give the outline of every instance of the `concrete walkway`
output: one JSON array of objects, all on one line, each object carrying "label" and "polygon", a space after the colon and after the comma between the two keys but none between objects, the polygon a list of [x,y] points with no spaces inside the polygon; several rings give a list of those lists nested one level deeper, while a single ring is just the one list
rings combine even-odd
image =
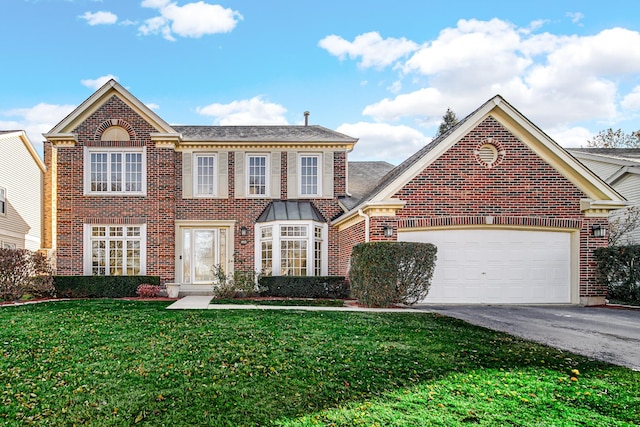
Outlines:
[{"label": "concrete walkway", "polygon": [[238,310],[294,310],[317,311],[336,311],[359,312],[391,312],[414,313],[419,313],[419,311],[408,308],[368,308],[352,306],[353,307],[334,307],[312,306],[287,306],[265,305],[241,304],[210,304],[212,296],[185,296],[166,308],[168,309],[210,309],[227,310],[231,309]]}]

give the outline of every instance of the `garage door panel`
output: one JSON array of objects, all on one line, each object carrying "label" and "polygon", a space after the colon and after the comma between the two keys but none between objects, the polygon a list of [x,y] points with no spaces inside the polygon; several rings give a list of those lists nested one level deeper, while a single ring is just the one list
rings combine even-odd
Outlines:
[{"label": "garage door panel", "polygon": [[399,241],[414,241],[434,243],[438,248],[438,256],[431,289],[425,302],[430,303],[570,303],[571,254],[570,233],[520,230],[458,230],[399,232]]}]

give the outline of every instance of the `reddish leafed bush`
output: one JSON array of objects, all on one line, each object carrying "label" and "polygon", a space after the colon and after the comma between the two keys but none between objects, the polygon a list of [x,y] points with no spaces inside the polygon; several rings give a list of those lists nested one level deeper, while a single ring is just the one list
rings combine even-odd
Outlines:
[{"label": "reddish leafed bush", "polygon": [[51,297],[55,296],[55,289],[53,285],[53,281],[52,270],[49,261],[45,255],[24,249],[0,249],[0,300],[8,301],[17,300],[28,294],[36,298],[43,297]]},{"label": "reddish leafed bush", "polygon": [[142,284],[137,287],[136,293],[139,297],[144,298],[154,298],[159,297],[163,288],[162,286],[147,284]]}]

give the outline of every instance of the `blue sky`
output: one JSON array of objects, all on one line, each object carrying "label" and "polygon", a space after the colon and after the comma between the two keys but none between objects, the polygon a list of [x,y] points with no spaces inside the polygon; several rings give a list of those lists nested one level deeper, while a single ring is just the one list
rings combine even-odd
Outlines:
[{"label": "blue sky", "polygon": [[353,160],[386,160],[396,164],[431,140],[447,107],[462,118],[498,93],[563,146],[581,146],[599,131],[610,127],[630,132],[640,130],[640,9],[635,1],[461,1],[451,2],[422,0],[368,1],[146,0],[2,0],[1,53],[0,130],[24,129],[40,152],[43,133],[48,131],[111,77],[117,80],[170,124],[302,124],[304,111],[311,111],[310,121],[361,139],[349,158]]}]

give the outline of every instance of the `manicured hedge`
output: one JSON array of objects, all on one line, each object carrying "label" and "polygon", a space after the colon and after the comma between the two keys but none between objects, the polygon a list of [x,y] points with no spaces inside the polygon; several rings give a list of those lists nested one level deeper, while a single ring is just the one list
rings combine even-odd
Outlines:
[{"label": "manicured hedge", "polygon": [[265,296],[307,298],[348,298],[350,293],[348,284],[343,276],[264,276],[260,278],[259,283],[261,290],[260,295]]},{"label": "manicured hedge", "polygon": [[607,286],[609,299],[618,301],[629,304],[640,305],[640,245],[630,245],[626,246],[614,246],[603,248],[599,248],[594,251],[597,262],[597,269],[599,282]]},{"label": "manicured hedge", "polygon": [[349,274],[352,292],[352,297],[356,298],[362,303],[371,307],[382,307],[389,306],[395,303],[400,303],[412,305],[426,297],[429,291],[435,265],[437,249],[433,244],[409,242],[369,242],[356,245],[353,249],[351,257],[351,268]]},{"label": "manicured hedge", "polygon": [[133,297],[137,297],[136,290],[140,284],[160,285],[160,278],[156,276],[54,276],[54,285],[56,289],[58,297],[79,298],[92,298],[107,297],[112,298]]}]

